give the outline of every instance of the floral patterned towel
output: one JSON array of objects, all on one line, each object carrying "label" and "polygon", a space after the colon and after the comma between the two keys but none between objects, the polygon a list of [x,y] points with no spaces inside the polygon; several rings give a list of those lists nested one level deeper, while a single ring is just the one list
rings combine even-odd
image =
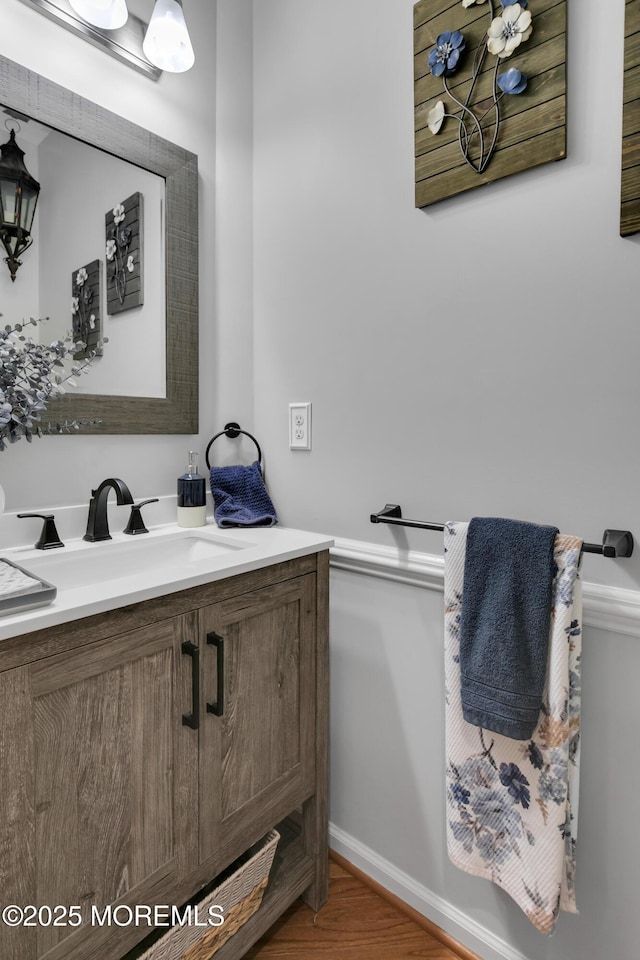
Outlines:
[{"label": "floral patterned towel", "polygon": [[447,841],[450,860],[466,872],[492,880],[514,899],[540,932],[552,933],[560,910],[576,913],[574,882],[578,803],[581,631],[581,584],[577,574],[582,540],[568,535],[556,535],[554,556],[558,569],[553,585],[548,665],[543,704],[539,721],[530,741],[516,741],[469,724],[463,719],[460,692],[459,639],[467,523],[448,523],[445,527],[445,648],[447,785]]}]

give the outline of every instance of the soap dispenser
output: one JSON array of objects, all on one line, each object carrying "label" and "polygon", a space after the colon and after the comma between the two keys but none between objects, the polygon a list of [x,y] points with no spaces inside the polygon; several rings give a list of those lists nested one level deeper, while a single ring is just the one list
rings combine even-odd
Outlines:
[{"label": "soap dispenser", "polygon": [[188,471],[177,479],[177,525],[183,527],[196,527],[206,525],[206,503],[205,478],[197,473],[197,452],[189,451]]}]

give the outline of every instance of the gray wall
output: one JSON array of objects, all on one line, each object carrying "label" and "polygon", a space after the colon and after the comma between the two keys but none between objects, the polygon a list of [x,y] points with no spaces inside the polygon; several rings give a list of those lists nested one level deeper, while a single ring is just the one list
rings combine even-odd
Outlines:
[{"label": "gray wall", "polygon": [[[332,587],[332,841],[338,849],[487,958],[526,956],[530,960],[628,955],[640,936],[640,920],[631,900],[640,883],[637,838],[624,810],[634,808],[640,782],[632,739],[640,718],[634,687],[640,661],[637,620],[640,552],[628,563],[585,557],[586,589],[582,777],[577,887],[580,918],[562,915],[554,939],[544,939],[502,892],[449,866],[444,843],[441,534],[395,532],[367,521],[387,501],[401,503],[406,516],[437,520],[496,514],[552,524],[596,541],[606,526],[630,528],[639,536],[640,447],[638,443],[638,239],[618,238],[624,3],[569,3],[568,159],[419,211],[413,205],[412,0],[329,0],[321,4],[266,0],[255,3],[255,428],[269,455],[270,488],[286,523],[333,533],[338,538]],[[287,449],[287,403],[299,400],[313,402],[313,450],[308,454]]]},{"label": "gray wall", "polygon": [[[83,376],[80,389],[84,393],[155,397],[165,397],[166,367],[165,311],[163,213],[165,190],[164,179],[66,135],[51,131],[42,141],[38,151],[42,198],[38,208],[42,261],[39,272],[40,303],[46,304],[46,315],[51,318],[41,332],[44,340],[63,339],[72,329],[71,295],[73,278],[79,268],[97,259],[101,264],[100,300],[101,336],[108,339],[103,356],[92,364],[90,375]],[[115,205],[137,192],[142,194],[143,302],[141,306],[110,316],[107,311],[107,297],[110,284],[106,275],[105,217]],[[70,372],[72,359],[65,366]]]},{"label": "gray wall", "polygon": [[[389,531],[368,523],[369,514],[389,500],[403,503],[405,514],[443,520],[482,515],[512,516],[555,525],[597,540],[605,527],[633,527],[637,513],[640,446],[632,441],[637,431],[637,357],[640,340],[636,282],[640,238],[619,238],[621,103],[624,3],[604,4],[589,0],[569,7],[568,158],[422,210],[413,205],[412,3],[408,0],[330,0],[322,4],[264,0],[255,4],[255,253],[256,423],[268,449],[278,452],[270,472],[287,522],[330,530],[344,537],[390,543]],[[314,447],[311,454],[289,453],[286,445],[287,402],[313,400]],[[640,550],[633,562],[617,569],[590,558],[586,578],[637,588],[640,576]],[[440,551],[439,535],[422,533],[408,539],[417,549]],[[606,58],[598,51],[608,37]]]}]

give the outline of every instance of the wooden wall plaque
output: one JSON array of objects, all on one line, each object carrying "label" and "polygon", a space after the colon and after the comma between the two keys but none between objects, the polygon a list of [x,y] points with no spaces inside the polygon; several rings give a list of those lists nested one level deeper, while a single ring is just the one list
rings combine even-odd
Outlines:
[{"label": "wooden wall plaque", "polygon": [[640,231],[640,0],[626,0],[625,23],[622,156],[620,234],[625,237]]},{"label": "wooden wall plaque", "polygon": [[[466,6],[459,0],[420,0],[414,8],[415,206],[422,207],[507,176],[566,156],[566,0],[529,0],[523,5],[497,0],[473,0]],[[464,37],[464,50],[457,63],[444,59],[446,71],[453,66],[450,76],[433,75],[433,49],[444,49],[438,41],[446,31],[460,31]],[[514,15],[523,26],[530,22],[530,30],[520,29],[520,43],[509,56],[496,55],[487,48],[488,31],[500,38],[500,29],[493,24],[499,17],[513,33]],[[516,95],[503,92],[497,84],[501,75],[513,68],[525,77],[526,89]],[[428,124],[437,101],[443,101],[447,115],[441,128],[434,134]],[[495,134],[496,98],[498,102],[499,122],[492,154],[487,158]],[[483,129],[484,152],[479,147],[478,124]],[[456,115],[467,120],[464,133]],[[466,141],[468,159],[463,155]],[[474,68],[480,58],[480,68]]]},{"label": "wooden wall plaque", "polygon": [[101,261],[97,259],[72,272],[71,278],[72,298],[72,331],[74,340],[84,342],[85,348],[73,354],[75,359],[85,359],[91,355],[103,356],[102,340]]},{"label": "wooden wall plaque", "polygon": [[139,191],[118,204],[105,215],[107,299],[107,314],[112,315],[140,306],[144,303],[143,290],[143,196]]}]

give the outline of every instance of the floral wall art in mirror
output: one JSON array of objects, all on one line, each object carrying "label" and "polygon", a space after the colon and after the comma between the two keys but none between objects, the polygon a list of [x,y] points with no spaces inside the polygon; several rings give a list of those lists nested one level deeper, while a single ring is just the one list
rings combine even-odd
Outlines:
[{"label": "floral wall art in mirror", "polygon": [[510,175],[566,156],[566,0],[420,0],[414,7],[415,206],[422,207]]},{"label": "floral wall art in mirror", "polygon": [[624,62],[622,164],[620,232],[623,237],[640,232],[640,3],[635,0],[626,0]]},{"label": "floral wall art in mirror", "polygon": [[84,359],[91,356],[102,356],[104,350],[102,336],[101,309],[101,262],[97,259],[72,272],[72,294],[71,303],[73,340],[80,345],[73,352],[74,359]]},{"label": "floral wall art in mirror", "polygon": [[142,221],[143,199],[141,192],[137,192],[117,204],[105,215],[107,296],[107,312],[112,315],[143,305],[142,264]]}]

